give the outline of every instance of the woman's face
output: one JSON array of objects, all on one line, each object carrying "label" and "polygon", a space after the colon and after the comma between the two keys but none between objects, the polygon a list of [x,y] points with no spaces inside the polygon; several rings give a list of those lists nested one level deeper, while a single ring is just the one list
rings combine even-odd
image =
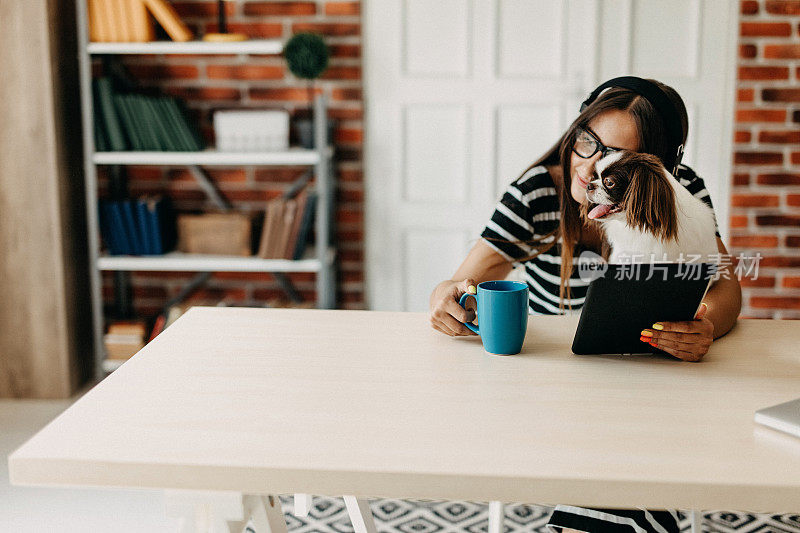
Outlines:
[{"label": "woman's face", "polygon": [[[639,133],[634,119],[627,111],[619,110],[608,110],[598,115],[589,122],[586,129],[590,131],[605,147],[635,151],[638,150],[638,143]],[[588,159],[581,158],[572,150],[570,162],[570,177],[571,181],[570,190],[572,196],[577,202],[583,204],[586,200],[586,187],[593,178],[595,164],[602,156],[601,150]]]}]

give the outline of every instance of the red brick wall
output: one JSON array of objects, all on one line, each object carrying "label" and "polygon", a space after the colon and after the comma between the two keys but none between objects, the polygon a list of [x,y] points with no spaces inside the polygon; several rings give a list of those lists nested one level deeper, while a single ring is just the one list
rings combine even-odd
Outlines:
[{"label": "red brick wall", "polygon": [[[329,117],[336,120],[336,201],[334,209],[337,229],[334,243],[338,248],[337,308],[360,309],[364,307],[363,240],[364,195],[362,165],[363,124],[360,2],[311,1],[287,2],[237,0],[227,3],[229,31],[243,32],[254,38],[276,38],[286,40],[297,32],[312,31],[323,35],[332,52],[329,67],[316,87],[329,97]],[[292,76],[281,56],[207,56],[185,55],[148,56],[128,56],[123,60],[134,76],[146,86],[158,86],[168,93],[184,98],[202,126],[205,135],[211,140],[210,114],[215,108],[284,107],[294,116],[308,115],[308,83]],[[263,211],[266,201],[279,195],[305,168],[247,167],[208,169],[224,196],[240,211]],[[184,167],[128,167],[131,194],[169,194],[181,211],[214,208]],[[271,274],[217,273],[197,297],[235,301],[265,301],[283,295]],[[194,273],[139,272],[131,274],[136,312],[144,316],[153,315]],[[216,0],[179,1],[173,0],[173,5],[197,36],[216,29]],[[288,276],[305,300],[316,300],[316,275],[312,273],[293,273]],[[104,294],[109,303],[112,293],[111,275],[104,274]],[[101,180],[101,195],[105,186]]]},{"label": "red brick wall", "polygon": [[734,256],[740,253],[762,255],[758,279],[743,279],[743,316],[775,318],[800,318],[800,0],[743,0],[741,4],[739,35],[734,167],[731,202],[731,234],[729,250]]},{"label": "red brick wall", "polygon": [[[743,316],[786,318],[800,318],[800,0],[742,0],[738,57],[736,120],[729,251],[734,255],[762,253],[758,280],[743,279]],[[330,67],[317,87],[330,97],[329,117],[338,120],[335,138],[337,151],[336,244],[339,249],[337,307],[349,309],[364,308],[363,222],[364,198],[362,154],[363,126],[360,1],[338,2],[320,0],[296,2],[254,1],[239,0],[227,3],[230,30],[248,33],[251,37],[288,39],[294,32],[311,31],[322,33],[333,51]],[[308,99],[305,83],[293,77],[280,56],[171,56],[139,56],[126,58],[125,63],[144,84],[162,87],[166,92],[185,98],[208,134],[211,110],[221,107],[285,106],[296,116],[304,114]],[[210,169],[224,195],[240,210],[261,210],[267,200],[278,195],[301,170],[290,168],[250,167],[231,169]],[[182,210],[213,207],[183,168],[133,167],[129,171],[132,193],[168,193]],[[267,300],[282,294],[270,274],[218,273],[199,296],[235,300]],[[192,276],[188,273],[134,273],[134,301],[138,312],[146,315],[154,312]],[[215,0],[174,1],[173,5],[197,34],[215,30]],[[316,299],[314,274],[301,273],[288,275],[305,299]],[[104,294],[111,298],[110,276],[105,275]]]}]

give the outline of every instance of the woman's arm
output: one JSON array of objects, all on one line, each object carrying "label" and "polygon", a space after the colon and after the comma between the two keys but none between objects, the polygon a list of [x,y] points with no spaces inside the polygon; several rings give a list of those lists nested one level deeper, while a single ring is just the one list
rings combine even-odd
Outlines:
[{"label": "woman's arm", "polygon": [[[726,264],[720,268],[720,278],[708,291],[703,301],[707,306],[705,317],[713,323],[713,334],[714,340],[726,334],[735,324],[741,309],[741,289],[732,264]],[[722,241],[718,236],[717,241],[719,252],[724,256],[728,255],[727,249]]]},{"label": "woman's arm", "polygon": [[470,251],[468,255],[459,267],[453,276],[451,280],[458,281],[471,277],[476,284],[483,281],[494,280],[503,280],[513,269],[513,265],[504,257],[493,248],[481,237],[476,243]]},{"label": "woman's arm", "polygon": [[[698,314],[693,321],[658,322],[650,329],[642,330],[641,340],[661,349],[680,359],[697,362],[706,354],[713,340],[727,333],[735,324],[741,308],[741,290],[731,263],[720,266],[720,277],[708,291]],[[727,257],[727,250],[721,239],[717,238],[718,251]]]},{"label": "woman's arm", "polygon": [[[472,284],[476,288],[478,283],[489,280],[504,279],[510,273],[513,268],[512,264],[482,239],[479,239],[470,251],[451,279],[443,281],[435,287],[430,297],[430,321],[433,328],[450,336],[477,335],[462,324],[465,322],[474,320],[474,311],[467,312],[457,302]],[[471,301],[470,309],[475,308]]]}]

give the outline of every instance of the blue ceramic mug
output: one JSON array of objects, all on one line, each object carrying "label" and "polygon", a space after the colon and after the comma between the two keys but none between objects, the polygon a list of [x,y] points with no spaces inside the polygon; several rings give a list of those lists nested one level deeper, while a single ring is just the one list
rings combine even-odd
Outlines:
[{"label": "blue ceramic mug", "polygon": [[527,328],[528,310],[528,284],[519,281],[498,280],[479,283],[477,287],[477,296],[466,292],[460,299],[459,304],[466,309],[465,304],[468,297],[476,297],[478,326],[471,323],[465,323],[466,327],[479,334],[486,351],[493,354],[512,355],[520,352],[523,344]]}]

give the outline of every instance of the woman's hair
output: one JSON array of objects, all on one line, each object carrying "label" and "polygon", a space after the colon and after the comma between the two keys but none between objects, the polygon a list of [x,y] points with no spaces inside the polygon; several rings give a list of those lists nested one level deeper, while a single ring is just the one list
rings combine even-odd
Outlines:
[{"label": "woman's hair", "polygon": [[[573,250],[581,235],[583,224],[580,213],[580,205],[572,197],[570,163],[577,127],[584,127],[596,117],[609,110],[629,111],[636,124],[639,135],[637,151],[656,155],[663,163],[676,147],[670,145],[666,125],[657,110],[646,98],[627,88],[610,87],[582,111],[552,148],[524,171],[523,175],[534,167],[542,165],[560,165],[562,170],[562,182],[559,193],[560,219],[559,227],[546,235],[530,241],[511,241],[491,238],[487,240],[511,243],[524,243],[535,248],[535,254],[517,260],[525,262],[551,249],[559,239],[561,243],[560,297],[560,309],[564,310],[564,301],[570,299],[570,288],[568,282],[573,272]],[[657,85],[667,96],[679,113],[682,130],[682,139],[685,145],[688,129],[688,117],[684,103],[676,91],[663,83],[650,79],[651,83]]]}]

